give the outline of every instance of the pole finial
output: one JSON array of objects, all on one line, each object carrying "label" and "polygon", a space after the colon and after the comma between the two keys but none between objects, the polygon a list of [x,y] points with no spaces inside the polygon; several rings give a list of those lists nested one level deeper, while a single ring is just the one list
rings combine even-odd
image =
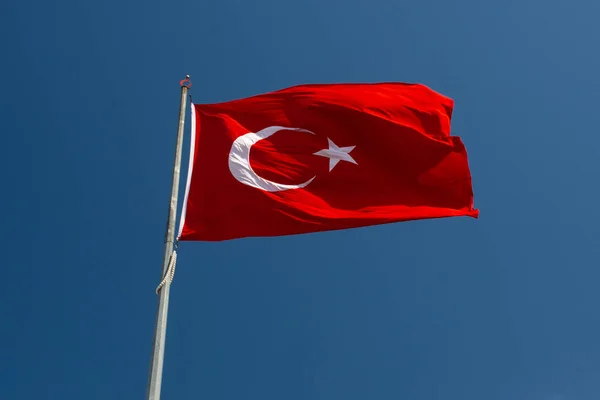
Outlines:
[{"label": "pole finial", "polygon": [[190,75],[186,75],[186,77],[185,79],[180,81],[180,86],[185,87],[189,88],[188,89],[192,87],[192,83],[190,79]]}]

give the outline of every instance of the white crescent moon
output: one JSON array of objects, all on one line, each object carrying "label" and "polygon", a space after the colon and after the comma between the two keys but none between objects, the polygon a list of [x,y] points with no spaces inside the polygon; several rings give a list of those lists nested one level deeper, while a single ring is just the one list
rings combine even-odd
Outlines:
[{"label": "white crescent moon", "polygon": [[314,132],[299,128],[289,128],[278,126],[272,126],[261,130],[256,133],[251,132],[237,138],[232,145],[229,156],[229,168],[231,173],[235,179],[244,184],[255,188],[269,192],[275,192],[303,188],[312,182],[315,178],[314,176],[306,182],[296,185],[289,185],[276,183],[260,177],[252,168],[250,164],[250,150],[253,145],[259,141],[267,138],[281,130],[289,130],[305,132],[312,134]]}]

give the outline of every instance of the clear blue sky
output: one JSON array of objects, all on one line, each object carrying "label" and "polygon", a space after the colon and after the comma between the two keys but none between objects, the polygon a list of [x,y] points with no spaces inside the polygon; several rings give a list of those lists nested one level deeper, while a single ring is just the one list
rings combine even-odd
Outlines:
[{"label": "clear blue sky", "polygon": [[259,400],[593,400],[600,398],[600,187],[599,182],[600,4],[597,0],[431,1],[356,0],[80,1],[7,0],[0,7],[0,69],[2,252],[0,396],[3,400],[54,399],[66,400],[141,399],[145,395],[162,253],[179,98],[179,79],[192,75],[194,102],[218,102],[303,83],[400,81],[422,82],[456,100],[452,133],[461,136],[469,152],[479,221],[467,218],[416,222],[294,237],[182,244],[172,293],[163,390],[163,399]]}]

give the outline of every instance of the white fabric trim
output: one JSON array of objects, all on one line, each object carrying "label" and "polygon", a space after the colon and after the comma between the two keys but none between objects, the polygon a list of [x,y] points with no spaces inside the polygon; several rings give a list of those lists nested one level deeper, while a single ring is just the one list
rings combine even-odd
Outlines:
[{"label": "white fabric trim", "polygon": [[191,181],[193,169],[194,159],[196,140],[196,111],[193,103],[190,103],[191,107],[191,131],[190,144],[189,159],[184,200],[180,220],[178,233],[177,240],[180,238],[183,228],[185,221],[186,214],[187,204]]}]

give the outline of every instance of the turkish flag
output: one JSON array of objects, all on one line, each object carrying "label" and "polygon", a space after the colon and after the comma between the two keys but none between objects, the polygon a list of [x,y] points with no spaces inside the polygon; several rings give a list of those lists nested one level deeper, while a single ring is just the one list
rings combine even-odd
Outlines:
[{"label": "turkish flag", "polygon": [[466,150],[459,137],[450,136],[450,124],[454,101],[422,85],[398,83],[342,84],[304,85],[243,99],[217,104],[192,104],[192,135],[187,185],[180,227],[179,240],[218,241],[244,237],[275,236],[333,230],[419,219],[459,216],[478,217],[478,212],[473,206],[473,192]]}]

